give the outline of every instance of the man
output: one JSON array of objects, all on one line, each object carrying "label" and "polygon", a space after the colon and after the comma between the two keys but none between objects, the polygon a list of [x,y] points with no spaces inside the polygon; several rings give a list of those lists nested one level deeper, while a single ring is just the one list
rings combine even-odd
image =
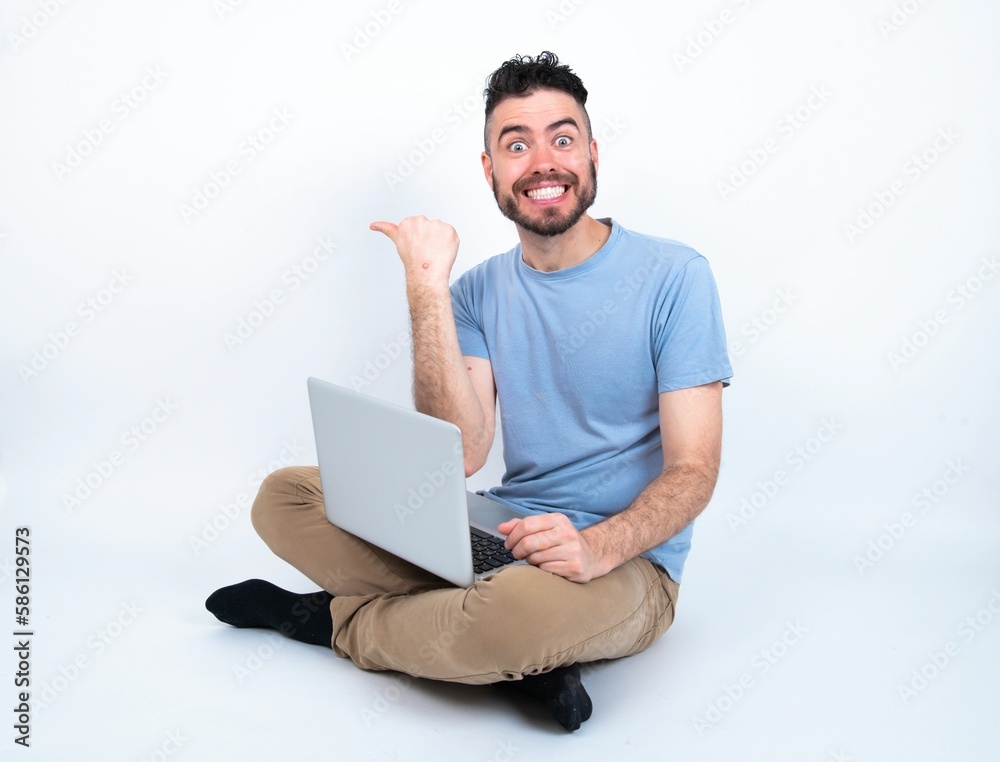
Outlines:
[{"label": "man", "polygon": [[715,284],[705,258],[680,243],[630,232],[611,219],[594,219],[586,213],[596,197],[598,149],[585,107],[587,92],[577,75],[547,51],[535,58],[518,56],[504,63],[488,80],[482,166],[502,213],[515,223],[520,245],[471,269],[448,287],[460,240],[452,226],[420,216],[370,225],[393,241],[403,264],[412,324],[415,408],[458,425],[462,432],[467,476],[483,467],[493,442],[497,400],[500,404],[506,473],[489,494],[524,514],[497,527],[515,557],[529,564],[505,568],[463,590],[332,526],[324,515],[317,468],[284,468],[267,478],[252,508],[253,525],[273,550],[325,589],[313,595],[295,595],[257,579],[221,589],[206,604],[221,620],[237,626],[272,627],[300,640],[327,645],[364,668],[466,683],[508,683],[546,700],[560,724],[573,731],[591,715],[592,704],[580,680],[579,663],[634,654],[651,645],[673,622],[682,569],[690,546],[693,519],[708,505],[718,474],[721,434],[721,392],[732,376]]}]

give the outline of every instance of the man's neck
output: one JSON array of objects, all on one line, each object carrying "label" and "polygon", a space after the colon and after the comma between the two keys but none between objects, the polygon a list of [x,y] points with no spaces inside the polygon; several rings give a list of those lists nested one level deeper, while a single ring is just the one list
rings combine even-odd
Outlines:
[{"label": "man's neck", "polygon": [[544,272],[550,272],[565,269],[581,263],[598,251],[607,241],[611,233],[611,227],[585,214],[579,219],[575,225],[564,233],[556,236],[541,236],[526,230],[518,226],[517,229],[521,244],[523,261],[532,268]]}]

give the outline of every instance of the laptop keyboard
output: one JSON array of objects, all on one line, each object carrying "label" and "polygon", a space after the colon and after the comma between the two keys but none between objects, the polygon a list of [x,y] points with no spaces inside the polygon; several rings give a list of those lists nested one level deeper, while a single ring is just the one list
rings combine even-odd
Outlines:
[{"label": "laptop keyboard", "polygon": [[484,573],[516,561],[511,552],[505,548],[502,539],[481,531],[473,527],[470,527],[474,572],[477,574]]}]

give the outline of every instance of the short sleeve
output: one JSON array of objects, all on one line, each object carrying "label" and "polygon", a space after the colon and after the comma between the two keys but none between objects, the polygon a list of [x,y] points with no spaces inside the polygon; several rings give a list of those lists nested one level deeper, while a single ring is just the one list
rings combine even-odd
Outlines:
[{"label": "short sleeve", "polygon": [[475,298],[477,289],[474,288],[474,280],[472,270],[459,277],[450,287],[452,304],[459,344],[463,356],[473,356],[488,359],[490,358],[485,335],[480,318],[482,313],[481,294],[479,301]]},{"label": "short sleeve", "polygon": [[680,272],[666,286],[659,298],[654,312],[652,341],[658,393],[697,386],[721,380],[724,387],[729,385],[733,373],[729,358],[719,296],[708,261],[702,255],[697,255],[686,263]]}]

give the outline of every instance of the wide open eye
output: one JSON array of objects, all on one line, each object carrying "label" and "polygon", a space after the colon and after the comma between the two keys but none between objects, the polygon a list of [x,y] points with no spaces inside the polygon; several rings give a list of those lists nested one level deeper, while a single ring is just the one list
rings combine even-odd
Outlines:
[{"label": "wide open eye", "polygon": [[527,145],[522,141],[516,141],[509,146],[511,151],[516,152],[522,152],[527,149]]}]

